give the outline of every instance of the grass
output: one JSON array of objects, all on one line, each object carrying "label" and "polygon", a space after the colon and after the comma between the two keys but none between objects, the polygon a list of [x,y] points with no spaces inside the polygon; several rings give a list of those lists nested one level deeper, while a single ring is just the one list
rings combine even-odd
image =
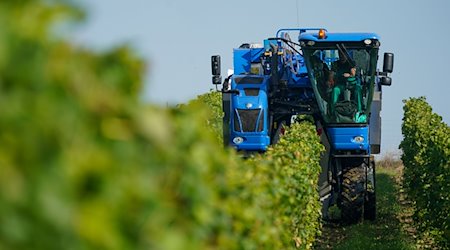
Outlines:
[{"label": "grass", "polygon": [[337,224],[329,224],[324,226],[323,230],[323,234],[316,249],[412,249],[416,249],[415,240],[406,231],[410,230],[409,220],[405,220],[408,216],[408,208],[398,200],[400,191],[397,181],[401,174],[401,168],[393,166],[386,167],[388,168],[377,167],[377,220],[373,222],[367,221],[360,224],[344,227]]},{"label": "grass", "polygon": [[334,249],[415,249],[414,243],[404,231],[398,216],[401,212],[401,206],[398,201],[398,188],[395,181],[396,173],[395,169],[387,169],[379,168],[377,175],[377,190],[378,194],[377,205],[377,220],[374,222],[365,222],[361,224],[350,226],[343,229],[346,233],[347,237],[344,241],[337,245]]}]

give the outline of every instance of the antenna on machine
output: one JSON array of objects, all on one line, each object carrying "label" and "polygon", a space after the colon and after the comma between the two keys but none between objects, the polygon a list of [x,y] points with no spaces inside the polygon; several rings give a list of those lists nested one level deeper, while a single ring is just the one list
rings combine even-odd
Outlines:
[{"label": "antenna on machine", "polygon": [[297,16],[297,27],[300,27],[299,20],[299,0],[296,0],[296,6],[297,14],[296,12]]}]

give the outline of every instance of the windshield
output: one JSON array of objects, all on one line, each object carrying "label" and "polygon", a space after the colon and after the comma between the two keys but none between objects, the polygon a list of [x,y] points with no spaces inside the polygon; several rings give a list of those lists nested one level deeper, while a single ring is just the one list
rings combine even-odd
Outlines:
[{"label": "windshield", "polygon": [[327,46],[326,48],[307,48],[303,49],[306,62],[311,83],[314,89],[319,108],[323,116],[326,123],[367,123],[370,110],[370,105],[372,101],[378,49],[371,47],[348,47],[341,43]]}]

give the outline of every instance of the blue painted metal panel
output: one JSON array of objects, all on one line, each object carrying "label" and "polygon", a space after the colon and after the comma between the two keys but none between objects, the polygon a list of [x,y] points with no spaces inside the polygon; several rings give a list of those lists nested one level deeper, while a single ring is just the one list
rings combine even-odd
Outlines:
[{"label": "blue painted metal panel", "polygon": [[251,49],[234,49],[234,74],[244,74],[250,72],[251,64]]},{"label": "blue painted metal panel", "polygon": [[[269,82],[269,76],[243,75],[235,75],[232,76],[231,89],[239,90],[239,94],[234,94],[232,97],[232,105],[231,110],[234,112],[239,109],[261,109],[264,114],[264,119],[263,130],[260,132],[238,132],[234,131],[234,115],[230,116],[231,120],[230,125],[230,144],[240,150],[248,150],[265,151],[270,144],[269,130],[268,125],[268,107],[267,90]],[[259,84],[246,83],[243,79],[238,85],[235,81],[236,78],[243,78],[241,77],[250,78],[259,78],[263,81]],[[244,90],[246,88],[256,88],[260,89],[258,96],[246,96]],[[244,138],[244,142],[237,144],[233,143],[233,139],[238,136]],[[258,121],[259,123],[259,116]]]},{"label": "blue painted metal panel", "polygon": [[251,63],[260,63],[261,61],[261,55],[264,51],[264,48],[260,48],[242,49],[238,48],[240,49],[235,49],[233,50],[234,56],[234,61],[233,59],[234,67],[234,74],[238,74],[236,75],[250,73],[251,67]]},{"label": "blue painted metal panel", "polygon": [[378,39],[379,41],[379,37],[377,34],[373,33],[326,33],[326,37],[323,39],[319,39],[317,33],[302,33],[299,37],[300,42],[301,41],[310,41],[331,42],[355,42],[362,41],[366,39]]},{"label": "blue painted metal panel", "polygon": [[[232,137],[230,138],[230,142],[237,150],[265,151],[270,144],[270,138],[268,135],[253,133],[232,133]],[[234,144],[232,141],[234,137],[239,136],[243,138],[244,138],[244,142],[240,144]]]},{"label": "blue painted metal panel", "polygon": [[[327,128],[328,135],[329,135],[332,146],[335,150],[362,150],[369,151],[369,127],[367,126],[365,127],[339,127]],[[353,139],[358,136],[364,137],[364,142],[357,142]]]},{"label": "blue painted metal panel", "polygon": [[252,63],[256,63],[261,62],[261,58],[260,58],[262,53],[264,52],[264,48],[254,48],[252,49],[251,50],[251,61]]}]

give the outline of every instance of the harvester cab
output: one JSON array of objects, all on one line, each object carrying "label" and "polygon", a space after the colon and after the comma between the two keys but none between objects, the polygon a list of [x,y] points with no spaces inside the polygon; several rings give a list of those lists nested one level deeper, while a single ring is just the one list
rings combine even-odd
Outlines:
[{"label": "harvester cab", "polygon": [[387,53],[382,80],[378,78],[377,68],[378,52],[380,45],[378,35],[371,33],[358,33],[354,34],[328,33],[324,31],[317,34],[305,33],[301,34],[299,39],[307,66],[310,82],[314,92],[322,123],[328,128],[328,133],[335,150],[353,150],[370,154],[369,123],[372,112],[372,102],[375,95],[377,102],[380,97],[381,85],[390,85],[390,78],[386,75],[392,72],[393,62],[393,55]]}]

